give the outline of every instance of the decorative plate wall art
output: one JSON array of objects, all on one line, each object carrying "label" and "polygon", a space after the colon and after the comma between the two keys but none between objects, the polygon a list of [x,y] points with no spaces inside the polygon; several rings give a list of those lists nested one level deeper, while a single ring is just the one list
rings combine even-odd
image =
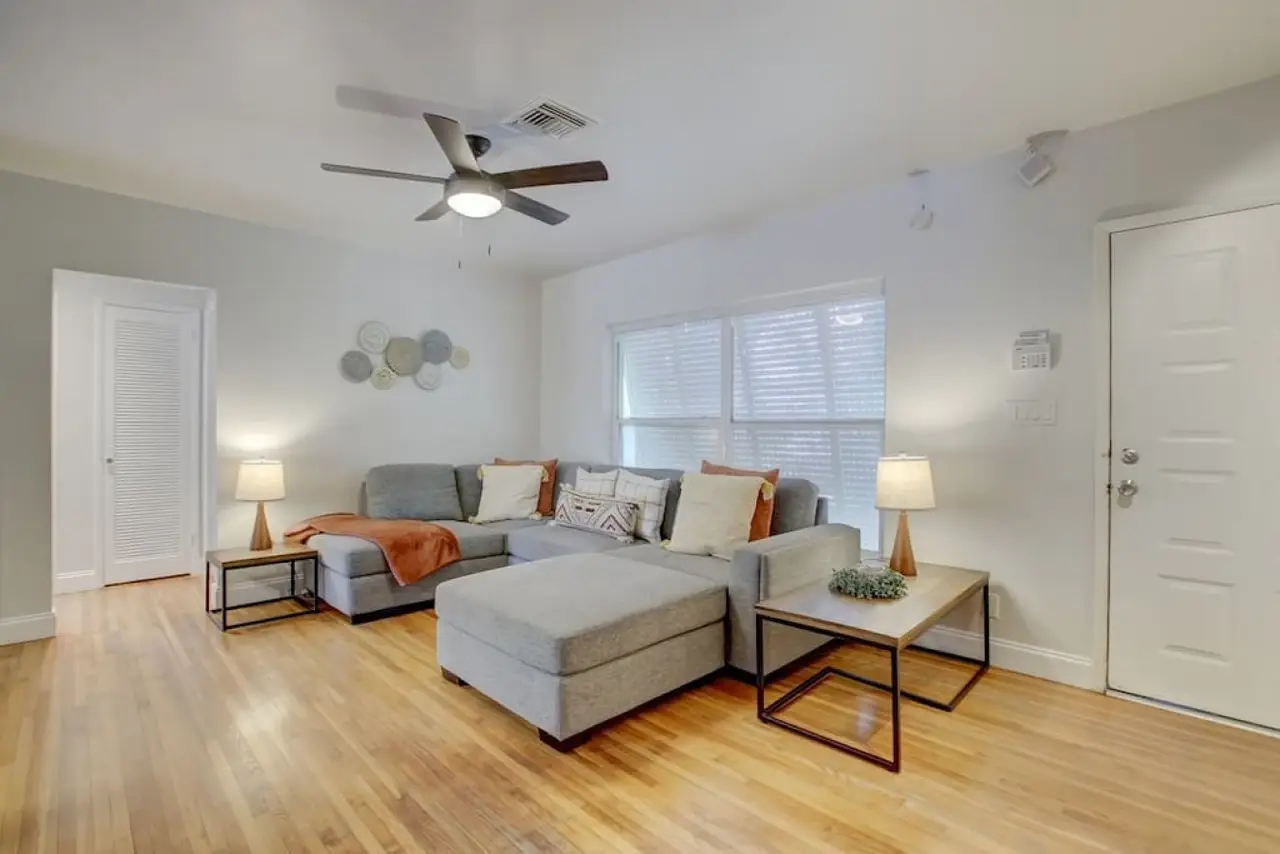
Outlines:
[{"label": "decorative plate wall art", "polygon": [[422,355],[425,361],[431,364],[442,365],[450,360],[453,350],[453,345],[450,337],[443,331],[436,329],[431,329],[424,333],[421,338]]},{"label": "decorative plate wall art", "polygon": [[347,351],[340,357],[339,368],[343,380],[356,384],[368,381],[377,390],[390,390],[402,378],[409,378],[420,389],[430,392],[440,388],[445,378],[446,366],[456,370],[465,370],[471,362],[471,354],[466,347],[455,345],[448,333],[436,328],[428,329],[417,337],[393,336],[387,325],[377,321],[369,321],[360,326],[356,335],[357,349]]},{"label": "decorative plate wall art", "polygon": [[386,349],[391,337],[388,327],[378,321],[370,321],[362,325],[357,334],[357,341],[360,349],[374,355],[382,354]]},{"label": "decorative plate wall art", "polygon": [[398,337],[391,340],[385,352],[386,364],[399,376],[414,376],[423,365],[423,349],[420,343],[412,338]]},{"label": "decorative plate wall art", "polygon": [[340,361],[340,370],[343,378],[352,383],[361,383],[371,378],[373,371],[373,365],[369,355],[359,349],[345,352]]},{"label": "decorative plate wall art", "polygon": [[375,369],[372,374],[371,383],[375,389],[382,390],[387,390],[393,387],[398,376],[389,366],[383,365]]}]

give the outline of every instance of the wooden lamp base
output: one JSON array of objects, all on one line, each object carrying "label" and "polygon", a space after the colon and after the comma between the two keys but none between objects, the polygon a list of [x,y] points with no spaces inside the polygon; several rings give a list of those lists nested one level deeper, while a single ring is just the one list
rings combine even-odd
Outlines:
[{"label": "wooden lamp base", "polygon": [[899,511],[897,532],[893,550],[889,564],[890,568],[900,573],[904,576],[917,576],[916,563],[912,548],[906,511]]},{"label": "wooden lamp base", "polygon": [[273,541],[269,532],[264,502],[258,501],[256,517],[249,547],[251,551],[261,551],[271,549],[273,545]]}]

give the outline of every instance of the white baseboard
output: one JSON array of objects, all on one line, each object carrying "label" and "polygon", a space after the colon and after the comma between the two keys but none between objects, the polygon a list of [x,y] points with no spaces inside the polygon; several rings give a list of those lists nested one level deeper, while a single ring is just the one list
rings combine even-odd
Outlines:
[{"label": "white baseboard", "polygon": [[[1093,661],[1089,657],[1070,654],[1017,642],[991,638],[991,666],[1090,690],[1097,690],[1097,679]],[[941,626],[930,630],[916,642],[921,646],[977,659],[983,656],[983,639],[980,633]]]},{"label": "white baseboard", "polygon": [[56,627],[55,614],[51,611],[46,613],[36,614],[0,619],[0,645],[14,644],[54,637]]},{"label": "white baseboard", "polygon": [[79,572],[54,576],[53,587],[53,594],[57,595],[82,592],[103,587],[100,579],[95,569]]}]

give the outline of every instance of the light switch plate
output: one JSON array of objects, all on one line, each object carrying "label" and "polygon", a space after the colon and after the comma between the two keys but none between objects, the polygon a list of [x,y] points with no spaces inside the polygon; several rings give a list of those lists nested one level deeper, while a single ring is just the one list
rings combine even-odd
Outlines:
[{"label": "light switch plate", "polygon": [[1049,399],[1047,400],[1034,400],[1010,401],[1014,420],[1018,424],[1029,426],[1055,426],[1057,417],[1056,400]]}]

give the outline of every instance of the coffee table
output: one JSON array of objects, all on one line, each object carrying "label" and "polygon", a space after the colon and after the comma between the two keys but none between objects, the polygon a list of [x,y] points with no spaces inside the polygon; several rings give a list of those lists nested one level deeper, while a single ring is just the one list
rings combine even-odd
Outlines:
[{"label": "coffee table", "polygon": [[[829,665],[766,706],[764,668],[757,666],[757,716],[761,720],[874,763],[896,773],[901,770],[901,697],[944,711],[953,711],[990,667],[989,576],[987,572],[933,564],[918,564],[918,575],[907,579],[909,595],[901,600],[863,600],[829,591],[825,580],[756,604],[756,661],[764,662],[765,623],[776,623],[886,650],[890,653],[891,683],[887,685]],[[833,675],[891,693],[893,749],[889,758],[781,719],[778,714]],[[977,593],[981,592],[983,615],[983,658],[979,660],[934,650],[919,650],[930,654],[976,664],[980,667],[948,703],[901,690],[900,678],[901,654],[921,635]]]}]

